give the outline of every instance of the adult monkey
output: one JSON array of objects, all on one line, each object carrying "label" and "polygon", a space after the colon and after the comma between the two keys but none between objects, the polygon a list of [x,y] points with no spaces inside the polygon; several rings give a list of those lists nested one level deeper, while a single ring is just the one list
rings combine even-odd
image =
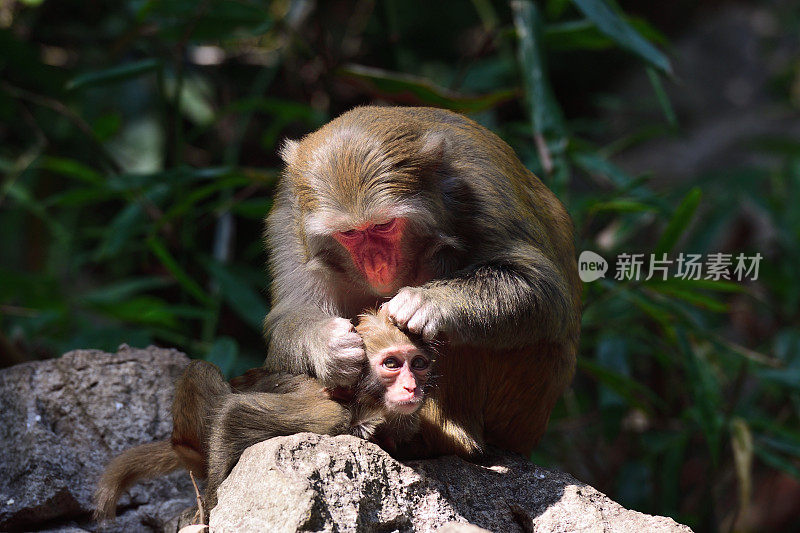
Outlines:
[{"label": "adult monkey", "polygon": [[286,141],[281,153],[286,166],[267,224],[266,241],[270,255],[273,307],[265,322],[271,339],[266,365],[269,370],[309,373],[329,386],[351,386],[358,376],[365,357],[363,345],[350,320],[364,309],[383,302],[393,322],[425,337],[445,339],[438,365],[439,381],[422,410],[417,455],[457,454],[467,457],[479,454],[487,443],[527,455],[542,436],[554,404],[573,374],[579,334],[581,285],[577,273],[571,221],[562,204],[519,160],[507,144],[482,126],[454,112],[432,108],[360,107],[348,112],[298,141]]}]

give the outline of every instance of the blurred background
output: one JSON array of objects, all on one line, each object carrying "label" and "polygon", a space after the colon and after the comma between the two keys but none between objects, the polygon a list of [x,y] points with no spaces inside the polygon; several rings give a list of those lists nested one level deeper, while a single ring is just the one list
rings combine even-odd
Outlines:
[{"label": "blurred background", "polygon": [[[368,103],[432,105],[463,112],[501,135],[567,206],[575,222],[577,250],[593,250],[612,262],[606,278],[585,285],[582,341],[574,384],[559,404],[533,461],[566,470],[630,508],[670,516],[700,531],[783,531],[800,528],[800,8],[793,2],[575,0],[442,2],[259,0],[0,0],[0,366],[57,356],[76,347],[115,351],[119,344],[172,346],[215,363],[230,376],[262,363],[265,351],[260,324],[269,307],[262,232],[280,166],[275,150],[284,137],[298,138],[353,106]],[[619,253],[717,254],[763,255],[757,280],[614,280],[614,259]]]}]

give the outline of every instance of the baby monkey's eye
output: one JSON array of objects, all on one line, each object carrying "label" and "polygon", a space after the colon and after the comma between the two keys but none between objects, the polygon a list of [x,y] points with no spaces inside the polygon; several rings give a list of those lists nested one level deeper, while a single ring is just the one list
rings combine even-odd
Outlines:
[{"label": "baby monkey's eye", "polygon": [[340,235],[349,238],[355,237],[359,232],[356,230],[352,229],[346,231],[340,232]]},{"label": "baby monkey's eye", "polygon": [[395,369],[399,368],[403,365],[402,364],[398,359],[393,357],[388,357],[390,358],[385,359],[382,364],[387,368],[391,369]]},{"label": "baby monkey's eye", "polygon": [[423,357],[419,356],[414,358],[411,363],[411,368],[415,370],[423,370],[427,369],[430,365],[430,361]]}]

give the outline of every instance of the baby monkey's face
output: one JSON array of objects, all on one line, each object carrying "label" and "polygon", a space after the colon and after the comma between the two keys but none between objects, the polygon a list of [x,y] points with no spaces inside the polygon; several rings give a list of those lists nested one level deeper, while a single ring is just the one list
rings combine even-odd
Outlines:
[{"label": "baby monkey's face", "polygon": [[370,383],[367,388],[372,391],[373,397],[381,400],[386,413],[401,415],[410,415],[417,411],[422,405],[425,398],[425,386],[429,379],[433,360],[429,348],[389,321],[385,309],[374,313],[361,315],[356,329],[362,337],[369,362],[369,371],[366,378]]},{"label": "baby monkey's face", "polygon": [[431,363],[430,358],[413,344],[402,344],[388,347],[370,356],[370,364],[373,368],[373,372],[381,381],[385,389],[384,400],[385,409],[389,412],[406,415],[411,414],[420,408],[424,399],[424,387],[427,381]]}]

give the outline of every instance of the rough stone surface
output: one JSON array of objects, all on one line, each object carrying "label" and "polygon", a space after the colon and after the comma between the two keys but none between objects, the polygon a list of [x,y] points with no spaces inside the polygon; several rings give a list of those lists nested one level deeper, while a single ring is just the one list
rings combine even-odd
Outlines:
[{"label": "rough stone surface", "polygon": [[210,525],[214,533],[260,531],[402,531],[480,531],[466,524],[496,532],[625,531],[691,531],[668,518],[652,516],[625,509],[601,493],[566,474],[541,468],[514,454],[494,454],[478,465],[451,456],[432,460],[399,463],[375,445],[350,436],[329,437],[310,434],[299,434],[270,440],[249,448],[219,490],[219,505],[211,512]]},{"label": "rough stone surface", "polygon": [[[171,430],[170,408],[175,380],[188,362],[188,357],[177,351],[152,347],[142,350],[123,346],[116,355],[93,350],[76,350],[53,360],[21,364],[0,372],[0,531],[19,530],[82,531],[97,529],[89,519],[94,486],[105,463],[114,455],[131,446],[168,437]],[[193,501],[191,485],[185,474],[177,474],[138,485],[121,499],[118,519],[106,527],[104,531],[155,531]]]},{"label": "rough stone surface", "polygon": [[[260,531],[440,531],[444,533],[587,531],[690,531],[668,518],[650,516],[625,509],[591,487],[577,481],[568,475],[539,468],[518,455],[498,453],[475,465],[454,457],[399,463],[375,445],[350,436],[326,437],[307,433],[273,439],[249,448],[219,491],[219,505],[211,513],[210,524],[214,533]],[[134,486],[120,501],[119,518],[100,527],[90,521],[92,491],[104,465],[112,456],[131,446],[168,437],[171,429],[170,409],[175,381],[189,360],[180,352],[152,347],[144,350],[122,347],[117,355],[88,350],[73,351],[56,360],[22,364],[0,372],[0,531],[107,532],[174,531],[192,522],[194,495],[188,476],[182,472]]]}]

